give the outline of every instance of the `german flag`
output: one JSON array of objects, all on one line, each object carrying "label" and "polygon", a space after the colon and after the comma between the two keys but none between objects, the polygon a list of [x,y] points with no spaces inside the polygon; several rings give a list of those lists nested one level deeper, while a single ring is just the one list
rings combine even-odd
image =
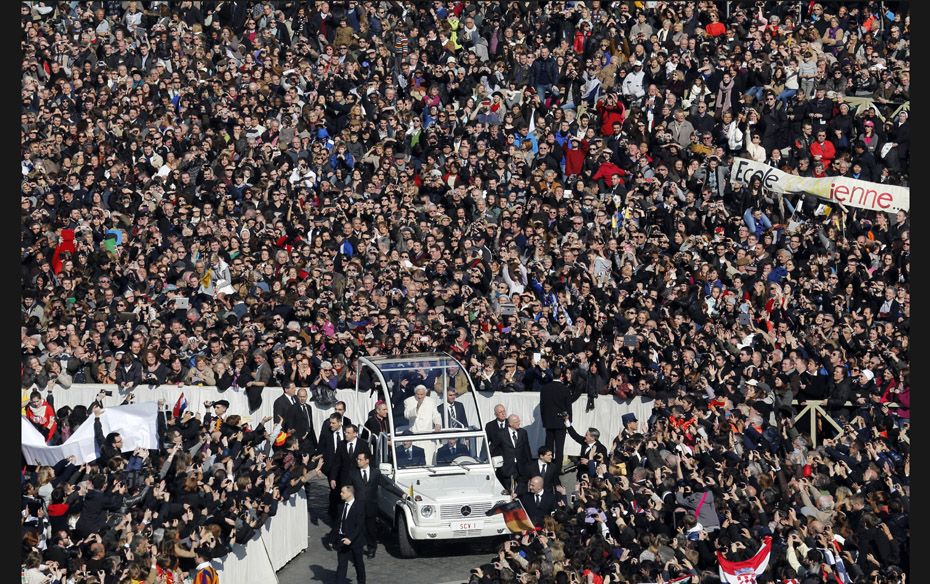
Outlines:
[{"label": "german flag", "polygon": [[509,501],[497,504],[486,512],[486,516],[492,516],[498,514],[502,514],[509,530],[513,533],[519,533],[523,531],[531,531],[536,528],[529,518],[522,504],[518,499]]}]

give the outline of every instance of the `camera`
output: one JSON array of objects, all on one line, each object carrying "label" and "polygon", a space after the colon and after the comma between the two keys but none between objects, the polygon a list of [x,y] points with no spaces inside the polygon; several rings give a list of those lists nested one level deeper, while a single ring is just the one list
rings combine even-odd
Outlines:
[{"label": "camera", "polygon": [[109,397],[113,395],[113,391],[112,390],[102,389],[99,391],[104,395]]},{"label": "camera", "polygon": [[516,306],[511,303],[502,303],[500,306],[500,314],[503,316],[508,316],[515,315],[517,312]]}]

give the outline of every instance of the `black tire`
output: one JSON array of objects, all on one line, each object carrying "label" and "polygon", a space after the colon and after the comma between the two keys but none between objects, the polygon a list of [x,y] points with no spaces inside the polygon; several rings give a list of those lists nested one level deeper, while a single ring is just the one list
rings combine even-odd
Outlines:
[{"label": "black tire", "polygon": [[414,541],[410,538],[407,527],[407,520],[404,513],[400,511],[396,525],[397,529],[397,538],[400,556],[404,558],[414,558],[418,556]]}]

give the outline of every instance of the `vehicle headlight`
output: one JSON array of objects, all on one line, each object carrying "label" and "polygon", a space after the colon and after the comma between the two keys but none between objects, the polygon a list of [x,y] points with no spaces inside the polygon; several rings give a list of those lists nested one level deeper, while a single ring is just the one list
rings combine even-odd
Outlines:
[{"label": "vehicle headlight", "polygon": [[420,515],[425,518],[431,517],[434,511],[433,505],[424,505],[419,508]]}]

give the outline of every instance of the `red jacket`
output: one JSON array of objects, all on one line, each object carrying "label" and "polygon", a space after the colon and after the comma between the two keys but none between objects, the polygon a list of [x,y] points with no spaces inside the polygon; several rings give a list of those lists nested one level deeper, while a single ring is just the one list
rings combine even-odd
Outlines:
[{"label": "red jacket", "polygon": [[623,124],[625,117],[625,108],[622,102],[618,101],[614,107],[610,108],[605,104],[603,100],[599,100],[596,106],[597,111],[601,117],[601,124],[600,131],[603,136],[610,136],[613,132],[612,125],[616,122]]},{"label": "red jacket", "polygon": [[616,186],[616,184],[612,183],[612,175],[617,174],[621,177],[621,181],[628,173],[624,170],[613,163],[608,161],[601,164],[593,177],[594,180],[604,179],[606,183],[612,186]]},{"label": "red jacket", "polygon": [[726,28],[724,24],[720,22],[714,22],[708,24],[705,29],[706,34],[711,37],[716,37],[725,34]]},{"label": "red jacket", "polygon": [[825,140],[822,145],[819,142],[815,141],[809,146],[810,153],[814,156],[821,155],[821,161],[826,171],[829,167],[836,155],[836,151],[834,145],[829,140]]},{"label": "red jacket", "polygon": [[565,175],[567,176],[580,175],[581,174],[585,159],[585,152],[580,149],[574,149],[565,151],[565,157],[566,161],[565,166]]},{"label": "red jacket", "polygon": [[52,261],[52,266],[54,274],[59,274],[63,265],[63,261],[61,258],[61,254],[65,252],[71,252],[72,254],[76,252],[76,247],[74,241],[75,233],[73,229],[62,229],[61,236],[62,239],[58,246],[54,249]]},{"label": "red jacket", "polygon": [[47,401],[43,400],[38,408],[35,411],[29,402],[24,407],[26,418],[36,426],[46,429],[46,442],[49,442],[54,436],[57,426],[57,421],[55,411]]}]

